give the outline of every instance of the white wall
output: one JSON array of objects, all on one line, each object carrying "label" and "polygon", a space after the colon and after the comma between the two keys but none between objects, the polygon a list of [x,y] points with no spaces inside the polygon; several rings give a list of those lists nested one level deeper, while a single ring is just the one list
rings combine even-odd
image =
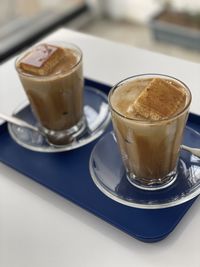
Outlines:
[{"label": "white wall", "polygon": [[170,0],[171,3],[172,1],[173,6],[178,10],[187,10],[193,13],[200,12],[200,1],[198,0]]},{"label": "white wall", "polygon": [[186,10],[194,13],[199,11],[200,13],[200,0],[99,0],[99,3],[101,3],[102,8],[104,12],[105,13],[111,17],[115,19],[126,19],[130,21],[135,21],[143,23],[147,22],[152,15],[153,15],[161,9],[164,3],[168,2],[177,10]]}]

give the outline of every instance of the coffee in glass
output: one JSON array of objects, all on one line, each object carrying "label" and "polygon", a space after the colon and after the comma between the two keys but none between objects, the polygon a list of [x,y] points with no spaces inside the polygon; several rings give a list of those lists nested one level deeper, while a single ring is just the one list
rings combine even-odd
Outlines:
[{"label": "coffee in glass", "polygon": [[83,91],[84,85],[82,65],[82,51],[73,44],[63,43],[43,43],[35,46],[18,58],[16,62],[16,68],[20,79],[31,105],[32,110],[40,125],[42,130],[48,141],[51,144],[59,146],[65,145],[73,141],[73,139],[83,131],[85,127],[85,120],[83,112]]},{"label": "coffee in glass", "polygon": [[112,116],[112,120],[115,133],[125,167],[128,179],[131,183],[140,188],[152,190],[164,188],[172,184],[176,177],[176,169],[184,128],[187,120],[189,108],[191,101],[191,94],[187,86],[182,82],[177,79],[166,75],[152,74],[145,74],[131,77],[120,82],[111,89],[109,96],[109,100]]}]

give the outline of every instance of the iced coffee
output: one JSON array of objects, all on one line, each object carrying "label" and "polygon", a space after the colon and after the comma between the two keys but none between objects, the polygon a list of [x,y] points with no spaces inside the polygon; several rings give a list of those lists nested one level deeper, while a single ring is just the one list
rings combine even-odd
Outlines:
[{"label": "iced coffee", "polygon": [[112,115],[112,119],[115,133],[121,152],[122,157],[126,170],[129,181],[141,188],[161,188],[167,186],[175,179],[177,162],[184,129],[188,115],[188,111],[191,100],[191,95],[189,90],[186,85],[174,78],[163,75],[141,75],[126,79],[115,86],[111,91],[109,95],[109,99]]},{"label": "iced coffee", "polygon": [[18,58],[16,62],[16,68],[25,91],[28,97],[33,112],[41,126],[50,143],[57,145],[64,145],[72,141],[74,136],[82,132],[84,128],[85,124],[83,113],[83,83],[82,60],[82,54],[79,48],[71,44],[62,43],[58,44],[43,43],[34,47],[23,55]]}]

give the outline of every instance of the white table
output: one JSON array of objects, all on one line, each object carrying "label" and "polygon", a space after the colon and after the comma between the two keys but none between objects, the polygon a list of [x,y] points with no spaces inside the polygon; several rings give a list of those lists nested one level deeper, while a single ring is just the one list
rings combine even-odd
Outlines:
[{"label": "white table", "polygon": [[[200,198],[196,201],[172,233],[161,242],[148,244],[140,242],[120,231],[103,221],[22,175],[0,163],[0,267],[59,267],[63,266],[98,267],[107,266],[111,267],[124,266],[146,266],[150,267],[165,266],[191,266],[195,267],[200,266],[200,247],[199,243],[200,235]],[[121,79],[134,74],[158,72],[172,75],[184,81],[191,89],[193,96],[191,111],[198,114],[200,110],[200,95],[199,91],[200,81],[200,66],[197,64],[115,43],[72,31],[61,29],[47,38],[63,40],[75,43],[83,50],[84,58],[84,68],[85,76],[112,85]],[[1,111],[9,114],[25,97],[14,68],[14,58],[0,66],[0,105]]]}]

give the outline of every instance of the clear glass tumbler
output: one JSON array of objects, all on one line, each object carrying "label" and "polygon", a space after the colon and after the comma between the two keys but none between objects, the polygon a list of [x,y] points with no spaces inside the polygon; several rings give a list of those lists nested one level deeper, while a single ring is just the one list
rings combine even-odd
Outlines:
[{"label": "clear glass tumbler", "polygon": [[38,121],[45,136],[50,144],[58,146],[63,146],[73,141],[74,137],[80,134],[85,129],[85,120],[83,110],[83,96],[84,84],[82,62],[82,53],[80,49],[73,44],[60,42],[47,43],[62,48],[67,53],[77,59],[73,61],[69,56],[64,57],[59,60],[59,63],[56,67],[56,71],[47,75],[38,75],[25,72],[20,66],[21,59],[30,53],[33,48],[18,57],[16,61],[16,69],[26,94],[29,100],[33,113]]},{"label": "clear glass tumbler", "polygon": [[[176,177],[176,170],[183,133],[188,115],[189,108],[191,101],[191,94],[189,89],[184,83],[177,79],[166,75],[154,74],[145,74],[141,75],[133,76],[118,82],[111,90],[109,94],[109,103],[111,111],[114,130],[121,153],[121,154],[126,171],[128,180],[136,186],[143,189],[152,190],[160,189],[168,186],[173,183]],[[116,110],[116,109],[113,105],[113,96],[119,88],[126,88],[127,84],[132,84],[132,87],[136,86],[137,87],[135,82],[139,81],[140,84],[157,77],[175,83],[183,88],[186,94],[186,102],[183,108],[175,115],[168,118],[157,120],[156,121],[134,118],[130,118]]]}]

